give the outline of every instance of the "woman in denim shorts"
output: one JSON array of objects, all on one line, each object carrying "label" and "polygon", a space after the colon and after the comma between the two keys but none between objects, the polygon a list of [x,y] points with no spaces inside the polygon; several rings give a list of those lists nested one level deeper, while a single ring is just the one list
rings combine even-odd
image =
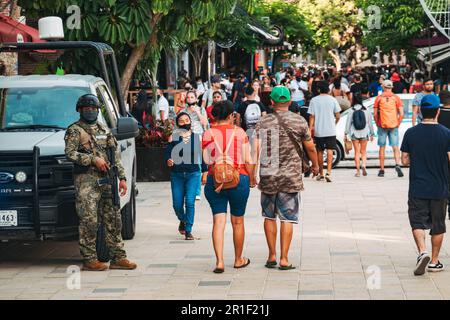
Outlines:
[{"label": "woman in denim shorts", "polygon": [[[366,164],[367,162],[367,144],[369,140],[373,141],[374,134],[373,119],[371,112],[365,108],[362,104],[362,100],[360,96],[355,96],[354,99],[356,103],[352,108],[347,116],[347,120],[345,132],[345,138],[350,137],[351,138],[355,153],[355,158],[356,172],[355,177],[360,177],[361,162],[360,158],[362,158],[362,172],[363,176],[367,176]],[[356,129],[353,117],[354,113],[360,110],[364,111],[365,117],[365,127],[361,129]]]},{"label": "woman in denim shorts", "polygon": [[[216,264],[215,273],[224,273],[224,259],[223,255],[224,235],[228,205],[230,206],[231,220],[233,231],[233,237],[235,252],[234,268],[243,268],[250,264],[250,259],[243,257],[243,250],[245,234],[244,223],[244,216],[250,191],[250,187],[254,187],[256,183],[252,177],[254,168],[251,157],[248,138],[245,132],[240,128],[234,126],[234,109],[232,103],[228,101],[220,101],[215,104],[212,110],[212,114],[217,122],[215,126],[205,132],[202,141],[204,161],[210,165],[207,178],[201,181],[205,186],[204,192],[212,211],[213,217],[213,244],[216,256]],[[216,154],[221,155],[227,148],[229,142],[231,143],[228,151],[226,155],[233,159],[235,168],[240,170],[240,181],[237,187],[216,192],[212,174],[212,167]],[[216,152],[216,143],[222,147],[222,151]],[[229,141],[233,138],[233,142]]]}]

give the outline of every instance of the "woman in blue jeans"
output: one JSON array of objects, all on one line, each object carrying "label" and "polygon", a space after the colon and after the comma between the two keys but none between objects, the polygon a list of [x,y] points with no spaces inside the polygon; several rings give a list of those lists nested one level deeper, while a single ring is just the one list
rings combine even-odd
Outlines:
[{"label": "woman in blue jeans", "polygon": [[[234,126],[233,104],[228,101],[220,101],[213,106],[212,113],[217,122],[215,126],[205,132],[203,136],[202,143],[204,161],[210,165],[207,177],[203,177],[202,182],[205,186],[204,191],[206,197],[210,205],[213,216],[213,229],[212,233],[214,250],[216,255],[216,267],[213,272],[218,273],[224,273],[224,259],[223,255],[224,239],[224,233],[226,222],[227,208],[229,203],[230,208],[235,254],[234,268],[242,268],[250,265],[250,259],[243,257],[243,250],[245,234],[244,223],[244,216],[250,191],[250,187],[256,186],[256,181],[254,173],[254,167],[250,152],[250,147],[247,135],[244,130],[238,127]],[[239,171],[240,176],[239,183],[235,188],[223,189],[217,192],[214,183],[213,174],[215,159],[225,153],[232,161],[235,169]]]},{"label": "woman in blue jeans", "polygon": [[192,229],[194,222],[196,193],[201,179],[202,171],[206,176],[207,166],[202,162],[201,151],[201,138],[198,134],[194,134],[191,129],[191,117],[186,113],[179,113],[176,118],[176,124],[178,128],[174,133],[171,142],[166,150],[166,158],[167,164],[171,169],[171,183],[173,207],[180,222],[178,230],[184,236],[186,240],[194,240],[192,233]]}]

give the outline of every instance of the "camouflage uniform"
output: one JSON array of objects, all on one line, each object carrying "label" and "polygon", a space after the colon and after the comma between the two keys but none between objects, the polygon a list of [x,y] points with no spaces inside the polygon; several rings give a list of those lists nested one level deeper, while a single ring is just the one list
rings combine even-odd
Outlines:
[{"label": "camouflage uniform", "polygon": [[[66,157],[75,164],[79,169],[85,167],[86,172],[80,173],[74,172],[74,182],[76,194],[76,208],[79,218],[79,236],[80,252],[85,262],[89,262],[97,259],[96,248],[96,241],[98,225],[98,212],[105,228],[106,242],[109,249],[112,261],[116,261],[126,257],[121,234],[122,221],[119,209],[113,206],[111,194],[111,186],[107,184],[100,186],[98,184],[98,179],[105,177],[106,173],[100,172],[95,166],[95,157],[100,157],[109,163],[106,151],[107,146],[117,147],[117,142],[109,129],[98,123],[91,126],[82,121],[78,121],[70,126],[67,130],[65,137],[66,146],[65,151]],[[120,153],[116,151],[117,166],[120,180],[125,178],[125,172],[120,160]],[[91,136],[91,141],[85,138]]]}]

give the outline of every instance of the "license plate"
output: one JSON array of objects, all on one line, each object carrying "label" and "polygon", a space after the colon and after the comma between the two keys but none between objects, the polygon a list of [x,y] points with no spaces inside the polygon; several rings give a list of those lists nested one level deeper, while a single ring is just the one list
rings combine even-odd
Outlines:
[{"label": "license plate", "polygon": [[0,210],[0,227],[18,226],[17,212],[17,210]]}]

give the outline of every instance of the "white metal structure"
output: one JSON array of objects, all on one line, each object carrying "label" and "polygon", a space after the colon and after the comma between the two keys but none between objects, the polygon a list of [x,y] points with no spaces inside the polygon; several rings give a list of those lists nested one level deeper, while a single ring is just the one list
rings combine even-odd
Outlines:
[{"label": "white metal structure", "polygon": [[450,40],[450,0],[419,0],[426,13],[437,29]]}]

